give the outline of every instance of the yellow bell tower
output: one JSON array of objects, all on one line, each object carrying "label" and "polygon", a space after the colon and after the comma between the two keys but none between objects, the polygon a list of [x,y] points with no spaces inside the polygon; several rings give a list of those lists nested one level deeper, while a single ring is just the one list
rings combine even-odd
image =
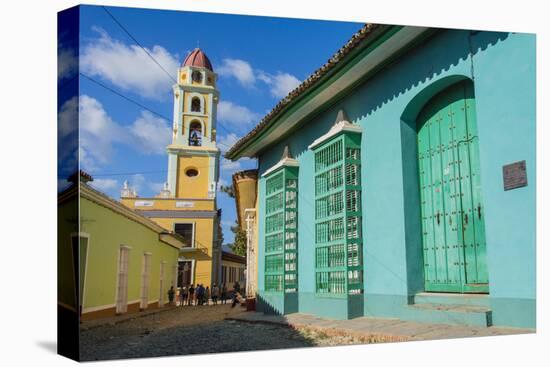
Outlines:
[{"label": "yellow bell tower", "polygon": [[220,152],[216,144],[216,115],[219,93],[216,87],[216,75],[208,58],[203,51],[197,48],[188,55],[178,70],[177,84],[173,85],[174,99],[172,142],[167,148],[168,160],[167,180],[162,191],[155,198],[141,198],[126,183],[121,192],[121,202],[156,222],[167,230],[179,234],[186,246],[180,250],[179,265],[171,284],[179,287],[191,284],[209,286],[220,281],[221,267],[221,239],[220,212],[217,208],[216,191],[219,173],[219,162]]},{"label": "yellow bell tower", "polygon": [[178,73],[178,82],[174,87],[174,121],[172,139],[172,144],[168,146],[168,188],[174,197],[179,197],[203,199],[215,199],[218,176],[219,157],[220,153],[216,145],[216,113],[219,94],[216,88],[216,75],[208,58],[201,50],[197,48],[187,56]]}]

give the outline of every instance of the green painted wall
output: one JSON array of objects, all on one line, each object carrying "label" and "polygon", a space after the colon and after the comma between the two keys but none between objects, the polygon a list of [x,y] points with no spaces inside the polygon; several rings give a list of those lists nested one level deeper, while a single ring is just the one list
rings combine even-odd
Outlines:
[{"label": "green painted wall", "polygon": [[88,250],[84,298],[84,308],[116,304],[116,289],[119,249],[122,244],[131,247],[129,262],[128,285],[128,302],[138,301],[140,296],[141,277],[143,256],[144,252],[152,252],[149,295],[149,302],[159,299],[159,293],[160,283],[159,278],[161,262],[166,260],[163,299],[167,302],[167,293],[174,280],[174,267],[177,263],[179,250],[159,240],[156,232],[111,210],[97,204],[85,198],[80,198],[80,212],[82,224],[81,232],[89,234]]}]

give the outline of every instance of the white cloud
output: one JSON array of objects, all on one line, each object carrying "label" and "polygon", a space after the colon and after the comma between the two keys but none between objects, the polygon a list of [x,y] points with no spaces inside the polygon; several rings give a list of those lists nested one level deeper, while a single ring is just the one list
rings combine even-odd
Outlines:
[{"label": "white cloud", "polygon": [[248,158],[242,158],[236,161],[232,161],[224,158],[223,157],[220,164],[221,168],[221,179],[228,183],[232,180],[232,175],[236,172],[251,168],[255,166],[255,160]]},{"label": "white cloud", "polygon": [[[137,45],[128,45],[111,37],[103,30],[99,28],[94,28],[99,34],[99,38],[92,41],[84,46],[80,59],[81,70],[85,73],[94,76],[98,76],[109,81],[120,88],[132,91],[144,97],[160,100],[170,94],[172,83],[164,71]],[[175,73],[179,66],[178,55],[173,55],[161,46],[155,45],[151,48],[146,49],[168,73]]]},{"label": "white cloud", "polygon": [[300,80],[293,75],[286,72],[278,71],[275,75],[258,69],[254,69],[251,64],[244,60],[227,58],[222,61],[222,66],[218,70],[219,76],[231,77],[235,78],[243,86],[247,88],[253,88],[257,86],[257,82],[260,81],[266,84],[270,87],[270,94],[276,98],[283,98],[292,90],[300,84]]},{"label": "white cloud", "polygon": [[[220,162],[221,170],[221,174],[222,178],[219,180],[224,180],[224,176],[228,177],[225,182],[231,181],[231,177],[233,173],[245,169],[250,166],[251,166],[251,162],[254,162],[254,160],[249,158],[242,158],[236,161],[232,161],[222,157]],[[223,154],[231,147],[240,139],[235,133],[229,133],[229,134],[218,137],[218,142],[220,145],[220,149]]]},{"label": "white cloud", "polygon": [[82,95],[79,102],[80,134],[80,158],[83,169],[93,171],[101,166],[109,163],[112,157],[115,143],[123,144],[143,154],[164,154],[166,145],[170,142],[170,129],[167,122],[146,111],[142,111],[140,116],[130,125],[124,126],[114,121],[107,113],[99,101],[86,95]]},{"label": "white cloud", "polygon": [[79,103],[80,148],[80,158],[85,170],[94,170],[99,165],[108,163],[112,154],[114,142],[122,142],[126,137],[124,129],[114,122],[104,109],[99,101],[86,95],[81,95]]},{"label": "white cloud", "polygon": [[300,80],[294,76],[288,73],[280,72],[274,75],[263,72],[259,74],[258,79],[259,79],[271,87],[270,92],[272,96],[278,98],[282,98],[286,96],[286,95],[300,84]]},{"label": "white cloud", "polygon": [[121,186],[118,181],[119,180],[107,178],[94,178],[94,180],[90,182],[90,185],[99,190],[105,192],[112,190],[118,189]]},{"label": "white cloud", "polygon": [[171,131],[165,120],[155,116],[151,113],[147,111],[142,111],[141,115],[138,119],[134,121],[130,129],[131,134],[135,138],[135,142],[139,144],[143,152],[155,154],[164,154],[166,150],[166,146],[170,143],[171,135]]},{"label": "white cloud", "polygon": [[78,125],[78,97],[75,96],[65,102],[61,107],[58,113],[58,139],[61,140],[71,134],[76,132]]},{"label": "white cloud", "polygon": [[138,194],[144,187],[144,185],[146,181],[145,176],[142,174],[135,174],[130,177],[129,182],[129,186],[136,190]]},{"label": "white cloud", "polygon": [[231,134],[220,136],[217,140],[217,142],[222,153],[223,154],[237,142],[240,138],[234,133],[229,133]]},{"label": "white cloud", "polygon": [[222,65],[216,69],[220,76],[224,76],[233,77],[237,79],[239,83],[245,87],[253,87],[256,81],[254,71],[250,64],[244,60],[227,58],[222,61]]},{"label": "white cloud", "polygon": [[150,190],[156,195],[159,194],[164,187],[164,182],[150,182],[149,185]]},{"label": "white cloud", "polygon": [[238,105],[228,101],[220,101],[218,104],[217,114],[218,121],[228,123],[233,125],[236,127],[242,127],[246,128],[250,125],[258,121],[261,117],[260,115],[252,111],[246,107]]},{"label": "white cloud", "polygon": [[62,81],[65,79],[69,79],[76,76],[78,69],[78,59],[76,55],[76,51],[72,48],[62,46],[58,50],[58,81]]},{"label": "white cloud", "polygon": [[63,103],[58,112],[58,158],[59,170],[58,174],[63,175],[71,174],[77,170],[78,164],[78,97],[75,96]]},{"label": "white cloud", "polygon": [[99,169],[101,167],[100,166],[94,157],[88,153],[88,152],[84,147],[83,149],[82,143],[83,139],[82,138],[80,139],[81,143],[78,149],[78,159],[80,163],[80,168],[88,172],[93,172]]},{"label": "white cloud", "polygon": [[235,223],[235,222],[231,220],[222,220],[221,223],[222,226],[224,226],[228,228],[236,224]]},{"label": "white cloud", "polygon": [[231,171],[235,172],[240,170],[241,168],[241,166],[240,161],[233,161],[223,158],[222,157],[221,166],[222,171]]}]

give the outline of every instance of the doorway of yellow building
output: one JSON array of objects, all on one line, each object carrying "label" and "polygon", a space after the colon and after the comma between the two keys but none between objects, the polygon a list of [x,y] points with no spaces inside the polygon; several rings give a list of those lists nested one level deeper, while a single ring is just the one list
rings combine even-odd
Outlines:
[{"label": "doorway of yellow building", "polygon": [[178,270],[177,287],[187,286],[186,287],[193,283],[193,279],[192,275],[193,275],[194,262],[191,260],[180,260],[178,263]]}]

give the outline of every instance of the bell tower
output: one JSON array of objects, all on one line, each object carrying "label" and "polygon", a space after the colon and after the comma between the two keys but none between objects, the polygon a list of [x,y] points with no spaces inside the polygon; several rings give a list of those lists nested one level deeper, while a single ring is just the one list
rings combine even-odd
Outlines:
[{"label": "bell tower", "polygon": [[197,47],[185,59],[178,71],[177,82],[173,87],[174,97],[174,110],[172,142],[167,148],[168,158],[168,164],[167,189],[172,197],[178,198],[215,199],[219,170],[219,159],[220,153],[216,144],[216,115],[219,93],[216,87],[217,76],[214,72],[210,61],[204,52]]},{"label": "bell tower", "polygon": [[174,99],[172,142],[167,146],[168,162],[167,180],[159,194],[153,197],[140,197],[126,182],[121,191],[121,202],[132,209],[155,222],[167,231],[178,234],[183,244],[179,254],[178,266],[173,272],[172,285],[180,287],[199,283],[210,286],[221,281],[221,211],[217,207],[216,191],[219,173],[219,163],[220,153],[216,143],[216,115],[219,93],[216,87],[216,77],[210,61],[203,51],[197,48],[190,53],[178,69],[177,82],[173,87]]}]

